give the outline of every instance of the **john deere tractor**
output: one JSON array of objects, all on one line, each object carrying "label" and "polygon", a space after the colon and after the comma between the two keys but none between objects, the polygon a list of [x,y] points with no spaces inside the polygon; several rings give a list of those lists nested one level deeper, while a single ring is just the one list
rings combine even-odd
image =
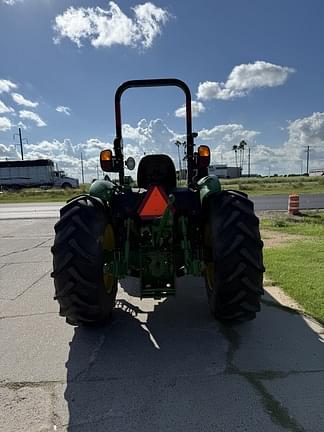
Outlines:
[{"label": "john deere tractor", "polygon": [[[262,243],[259,231],[259,222],[254,212],[253,204],[243,192],[222,189],[217,176],[208,176],[208,166],[210,162],[210,149],[202,144],[195,152],[194,138],[198,135],[192,132],[191,95],[188,86],[177,78],[127,81],[118,88],[115,95],[116,136],[113,150],[103,150],[100,155],[101,168],[106,172],[118,173],[120,181],[111,181],[109,175],[91,185],[89,193],[73,198],[61,209],[60,218],[55,227],[55,240],[52,249],[53,256],[55,296],[60,306],[60,314],[72,325],[90,325],[104,323],[110,316],[115,304],[118,280],[130,276],[139,277],[141,297],[158,299],[176,295],[175,279],[184,275],[202,276],[205,280],[208,301],[212,313],[218,320],[235,321],[252,320],[260,309],[263,277]],[[186,143],[187,183],[185,187],[177,187],[176,169],[171,158],[165,154],[144,155],[139,162],[137,172],[137,189],[133,188],[125,181],[124,168],[133,169],[136,161],[131,157],[124,161],[120,100],[125,90],[132,87],[176,86],[183,90],[186,100]]]}]

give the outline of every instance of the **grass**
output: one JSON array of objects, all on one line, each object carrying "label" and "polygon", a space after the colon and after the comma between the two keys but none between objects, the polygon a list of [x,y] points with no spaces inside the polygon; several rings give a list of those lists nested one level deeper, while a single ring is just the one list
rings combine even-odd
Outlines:
[{"label": "grass", "polygon": [[[324,176],[307,177],[297,176],[295,177],[245,178],[237,179],[221,179],[222,188],[240,190],[252,196],[257,195],[288,194],[293,193],[303,194],[310,193],[324,193]],[[6,192],[0,193],[0,203],[39,202],[61,202],[81,193],[88,191],[90,184],[84,184],[80,189],[76,190],[48,189],[50,190],[30,189],[24,189],[18,192]],[[181,186],[185,186],[186,182],[182,181]]]},{"label": "grass", "polygon": [[303,213],[299,216],[289,216],[285,215],[272,217],[265,219],[261,219],[261,228],[273,230],[279,232],[284,232],[288,234],[294,234],[306,236],[320,237],[324,237],[324,212],[318,212],[307,213]]},{"label": "grass", "polygon": [[0,204],[13,203],[43,202],[64,202],[69,199],[75,196],[89,191],[89,184],[84,184],[78,189],[50,189],[46,190],[36,189],[22,189],[21,191],[15,192],[7,191],[0,194]]},{"label": "grass", "polygon": [[324,193],[324,177],[320,176],[308,177],[297,176],[295,177],[281,177],[259,178],[222,179],[221,180],[222,187],[225,189],[233,189],[240,190],[249,194],[250,195],[262,195],[285,194],[290,194],[295,193],[299,194],[312,193]]},{"label": "grass", "polygon": [[307,238],[293,243],[277,247],[264,249],[264,257],[267,275],[275,285],[279,286],[302,306],[306,312],[324,324],[324,212],[314,212],[298,217],[289,217],[285,216],[269,218],[261,220],[261,228],[269,229],[288,234],[307,236]]},{"label": "grass", "polygon": [[298,242],[286,247],[270,248],[264,250],[264,255],[266,270],[267,274],[273,283],[279,286],[302,306],[306,312],[324,324],[324,241],[310,242],[312,241],[304,241]]}]

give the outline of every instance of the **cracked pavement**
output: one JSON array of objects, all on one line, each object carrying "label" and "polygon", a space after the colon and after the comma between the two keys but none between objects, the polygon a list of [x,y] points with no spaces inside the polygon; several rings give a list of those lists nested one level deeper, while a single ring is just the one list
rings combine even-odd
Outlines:
[{"label": "cracked pavement", "polygon": [[26,431],[106,431],[223,431],[301,431],[322,432],[324,428],[324,329],[316,323],[279,304],[268,293],[264,298],[261,311],[255,321],[238,326],[226,327],[215,321],[209,314],[203,281],[199,278],[186,277],[179,280],[177,296],[163,301],[139,300],[137,282],[132,279],[121,281],[116,309],[111,324],[99,329],[73,328],[58,316],[58,306],[53,299],[53,283],[50,277],[51,265],[50,247],[53,241],[53,219],[0,220],[0,430],[5,432]]}]

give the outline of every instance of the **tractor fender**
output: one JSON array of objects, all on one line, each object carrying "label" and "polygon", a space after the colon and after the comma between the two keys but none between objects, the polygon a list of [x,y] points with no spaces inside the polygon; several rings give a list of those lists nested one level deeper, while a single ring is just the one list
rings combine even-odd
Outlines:
[{"label": "tractor fender", "polygon": [[90,196],[96,197],[109,204],[111,200],[113,195],[116,188],[115,184],[108,180],[96,180],[91,184],[89,192]]},{"label": "tractor fender", "polygon": [[214,194],[221,192],[221,185],[219,180],[217,176],[213,175],[209,175],[200,179],[197,183],[200,197],[201,205],[204,209],[207,206]]}]

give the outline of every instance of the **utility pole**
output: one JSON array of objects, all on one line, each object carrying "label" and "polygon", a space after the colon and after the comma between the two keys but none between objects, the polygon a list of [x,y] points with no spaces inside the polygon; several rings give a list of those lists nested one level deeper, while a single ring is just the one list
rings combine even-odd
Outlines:
[{"label": "utility pole", "polygon": [[250,177],[251,159],[250,158],[250,147],[248,147],[248,177]]},{"label": "utility pole", "polygon": [[23,141],[27,142],[28,145],[28,141],[27,138],[22,138],[21,128],[19,126],[18,130],[19,132],[18,134],[14,134],[13,136],[14,140],[16,136],[19,136],[20,147],[21,151],[21,156],[22,160],[24,160],[23,145]]},{"label": "utility pole", "polygon": [[83,156],[81,151],[81,164],[82,178],[82,182],[84,185],[84,173],[83,160]]},{"label": "utility pole", "polygon": [[19,126],[18,130],[19,128],[19,136],[21,151],[21,155],[23,161],[24,159],[23,150],[22,137],[21,133],[21,129]]},{"label": "utility pole", "polygon": [[310,148],[309,144],[306,148],[306,150],[305,150],[307,155],[306,166],[306,172],[308,176],[309,174],[309,162],[310,152]]}]

